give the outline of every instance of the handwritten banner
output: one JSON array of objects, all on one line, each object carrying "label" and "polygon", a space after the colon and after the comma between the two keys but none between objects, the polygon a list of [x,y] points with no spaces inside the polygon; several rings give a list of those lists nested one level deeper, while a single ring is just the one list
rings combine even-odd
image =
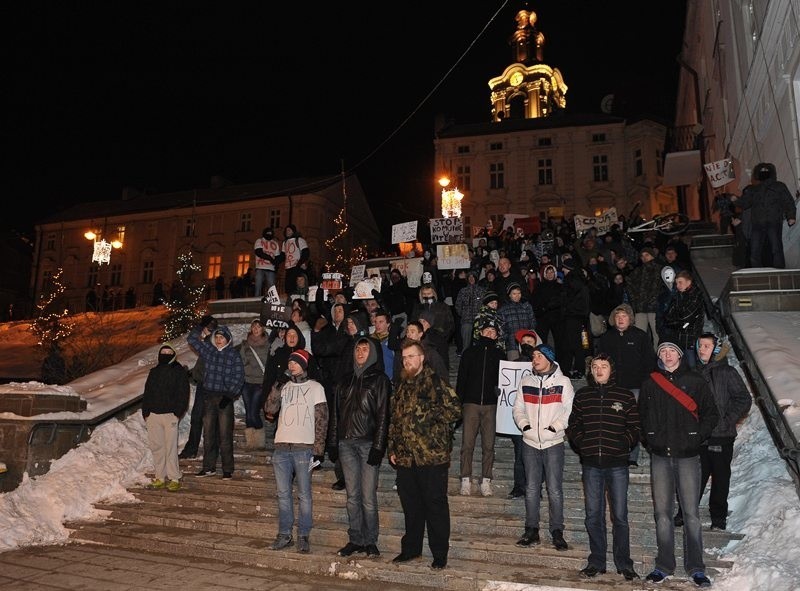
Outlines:
[{"label": "handwritten banner", "polygon": [[447,218],[434,218],[429,220],[431,243],[443,243],[456,242],[462,240],[463,236],[463,222],[461,217],[451,217]]},{"label": "handwritten banner", "polygon": [[514,402],[518,393],[519,383],[523,377],[532,373],[531,361],[500,361],[498,380],[498,387],[499,391],[496,415],[496,432],[501,434],[520,435],[521,431],[517,427],[513,419],[512,413]]},{"label": "handwritten banner", "polygon": [[266,328],[288,328],[291,317],[291,307],[283,304],[273,304],[265,302],[262,306],[260,317],[263,324]]},{"label": "handwritten banner", "polygon": [[732,159],[724,159],[718,161],[704,164],[705,171],[713,188],[719,188],[736,179]]},{"label": "handwritten banner", "polygon": [[417,236],[417,221],[413,221],[392,225],[391,238],[391,242],[394,244],[404,242],[412,242],[416,240]]},{"label": "handwritten banner", "polygon": [[360,281],[364,279],[365,275],[365,264],[359,264],[352,267],[350,278],[349,286],[353,287]]},{"label": "handwritten banner", "polygon": [[597,229],[597,234],[600,235],[607,233],[614,224],[618,223],[617,212],[616,208],[612,207],[607,210],[600,216],[590,217],[576,215],[574,219],[576,232],[580,233],[593,228]]}]

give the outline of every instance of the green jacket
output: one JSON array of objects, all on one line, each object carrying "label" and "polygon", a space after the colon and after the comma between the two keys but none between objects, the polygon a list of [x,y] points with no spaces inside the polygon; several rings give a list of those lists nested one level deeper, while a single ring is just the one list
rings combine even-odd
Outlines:
[{"label": "green jacket", "polygon": [[391,399],[391,413],[388,440],[388,453],[390,457],[394,454],[396,465],[407,468],[412,466],[412,462],[418,466],[432,466],[449,463],[451,455],[454,425],[461,417],[461,404],[455,391],[428,366],[424,365],[421,373],[411,379],[400,379]]}]

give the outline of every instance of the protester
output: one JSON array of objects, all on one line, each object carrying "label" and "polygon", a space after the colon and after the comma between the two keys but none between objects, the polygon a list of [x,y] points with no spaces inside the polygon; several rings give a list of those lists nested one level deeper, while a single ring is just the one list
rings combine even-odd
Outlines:
[{"label": "protester", "polygon": [[523,289],[519,284],[511,282],[507,284],[508,300],[502,303],[499,308],[499,312],[504,330],[505,349],[508,360],[514,361],[520,356],[515,337],[518,330],[536,328],[536,319],[530,302],[523,299]]},{"label": "protester", "polygon": [[[180,459],[194,459],[198,452],[203,430],[203,418],[205,399],[203,384],[204,364],[202,357],[198,357],[193,367],[189,372],[190,379],[196,386],[190,416],[190,424],[189,435],[179,456]],[[200,323],[201,327],[209,329],[205,339],[210,340],[211,335],[218,325],[218,321],[211,315],[202,316]]]},{"label": "protester", "polygon": [[274,238],[274,231],[272,227],[268,227],[263,229],[261,237],[255,241],[254,247],[255,261],[255,297],[260,298],[272,287],[276,285],[276,275],[278,259],[281,252],[280,245]]},{"label": "protester", "polygon": [[285,278],[284,282],[286,295],[296,293],[297,285],[297,277],[306,270],[310,257],[310,250],[306,241],[301,235],[294,224],[287,224],[284,229],[284,240],[281,246],[281,253],[285,266]]},{"label": "protester", "polygon": [[264,377],[269,358],[269,344],[264,327],[260,319],[255,319],[251,322],[249,332],[238,348],[244,366],[245,382],[242,391],[242,399],[245,410],[245,442],[248,449],[264,449],[265,439],[262,417],[263,404],[265,399],[263,388]]}]

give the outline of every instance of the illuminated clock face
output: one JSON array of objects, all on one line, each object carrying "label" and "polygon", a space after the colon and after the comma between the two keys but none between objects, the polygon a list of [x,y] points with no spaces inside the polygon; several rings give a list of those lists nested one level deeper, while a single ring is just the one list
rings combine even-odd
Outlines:
[{"label": "illuminated clock face", "polygon": [[516,72],[510,77],[510,82],[513,86],[517,86],[522,83],[523,79],[524,78],[522,73],[520,72]]}]

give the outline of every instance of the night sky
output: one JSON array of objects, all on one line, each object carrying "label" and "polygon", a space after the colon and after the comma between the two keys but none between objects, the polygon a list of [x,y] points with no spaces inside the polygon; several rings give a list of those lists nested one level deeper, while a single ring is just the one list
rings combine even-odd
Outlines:
[{"label": "night sky", "polygon": [[[5,202],[22,209],[22,216],[3,216],[3,225],[29,231],[37,220],[72,203],[119,198],[126,184],[153,193],[208,187],[211,175],[221,175],[236,184],[339,173],[341,165],[358,173],[382,230],[412,218],[394,207],[429,215],[436,189],[433,167],[434,118],[438,113],[459,123],[488,121],[490,112],[488,81],[512,62],[507,40],[515,28],[514,14],[526,3],[515,1],[419,2],[257,3],[148,3],[26,3],[3,9],[8,63],[2,92],[4,103],[2,130],[7,155],[4,181]],[[563,72],[568,112],[598,113],[603,96],[615,94],[615,115],[651,114],[669,120],[673,114],[685,1],[661,2],[657,19],[643,13],[643,3],[625,0],[612,2],[551,0],[529,3],[546,38],[544,61]]]}]

